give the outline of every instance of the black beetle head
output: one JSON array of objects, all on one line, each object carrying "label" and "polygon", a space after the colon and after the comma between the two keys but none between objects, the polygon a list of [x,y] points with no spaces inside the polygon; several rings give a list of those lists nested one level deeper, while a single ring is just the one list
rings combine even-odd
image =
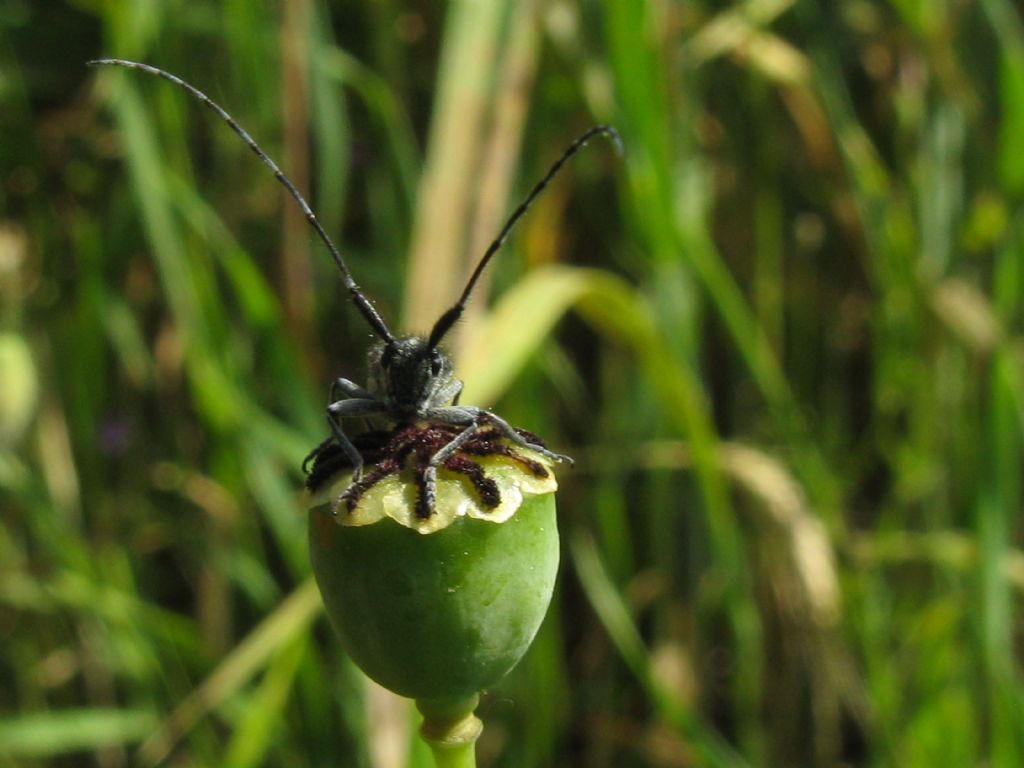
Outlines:
[{"label": "black beetle head", "polygon": [[462,385],[454,376],[453,363],[448,355],[422,338],[412,336],[375,344],[368,354],[368,391],[385,404],[389,412],[404,417],[424,415],[428,410],[450,404]]}]

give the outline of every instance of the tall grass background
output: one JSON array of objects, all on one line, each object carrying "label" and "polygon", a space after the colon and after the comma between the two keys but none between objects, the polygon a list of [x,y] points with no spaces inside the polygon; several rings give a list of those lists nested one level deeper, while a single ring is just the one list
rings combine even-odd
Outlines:
[{"label": "tall grass background", "polygon": [[231,111],[308,195],[361,285],[395,328],[422,332],[452,299],[508,212],[573,137],[596,121],[616,125],[628,148],[622,159],[597,140],[535,205],[499,258],[452,341],[469,402],[488,406],[579,459],[558,494],[565,555],[555,603],[527,659],[483,700],[484,766],[1011,766],[1024,764],[1020,593],[1024,585],[1020,522],[1024,379],[1021,329],[1024,282],[1024,17],[1012,0],[947,1],[524,2],[38,2],[3,0],[0,16],[0,765],[427,766],[408,705],[368,685],[334,641],[309,578],[298,463],[323,436],[327,383],[340,375],[362,380],[369,329],[346,299],[329,258],[281,187],[233,133],[178,88],[138,73],[84,68],[96,56],[134,57],[180,74]]}]

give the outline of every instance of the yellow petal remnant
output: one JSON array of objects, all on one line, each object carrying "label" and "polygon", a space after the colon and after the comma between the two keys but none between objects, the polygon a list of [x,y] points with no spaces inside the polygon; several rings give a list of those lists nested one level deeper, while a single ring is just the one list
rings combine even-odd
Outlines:
[{"label": "yellow petal remnant", "polygon": [[[425,534],[442,530],[462,516],[502,524],[510,519],[521,506],[525,497],[554,493],[558,486],[552,467],[554,462],[532,450],[515,446],[513,451],[523,458],[537,463],[546,470],[545,476],[540,477],[514,458],[500,454],[482,457],[470,457],[482,468],[484,475],[497,485],[500,497],[497,506],[488,507],[483,504],[472,482],[464,475],[441,467],[438,472],[437,493],[433,512],[426,518],[416,512],[419,489],[412,472],[408,467],[375,483],[361,495],[354,508],[350,510],[344,501],[338,506],[336,520],[342,526],[365,526],[389,517],[404,526]],[[351,472],[345,470],[309,496],[309,506],[314,509],[332,505],[351,482]]]}]

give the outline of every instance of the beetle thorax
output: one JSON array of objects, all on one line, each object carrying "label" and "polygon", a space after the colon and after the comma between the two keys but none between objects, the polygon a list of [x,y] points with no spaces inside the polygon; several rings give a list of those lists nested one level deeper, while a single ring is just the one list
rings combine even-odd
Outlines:
[{"label": "beetle thorax", "polygon": [[368,355],[368,379],[367,388],[371,395],[385,404],[389,413],[400,419],[423,417],[429,409],[448,405],[459,391],[460,383],[454,376],[452,359],[439,349],[430,347],[425,339],[417,337],[403,337],[390,342],[381,342],[373,346]]}]

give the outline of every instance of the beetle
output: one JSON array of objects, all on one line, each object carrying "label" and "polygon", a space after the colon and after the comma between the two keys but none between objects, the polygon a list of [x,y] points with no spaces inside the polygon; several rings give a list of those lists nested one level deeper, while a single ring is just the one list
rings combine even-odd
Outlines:
[{"label": "beetle", "polygon": [[365,465],[364,456],[343,428],[344,420],[384,417],[394,426],[394,433],[418,423],[431,428],[419,433],[418,444],[427,444],[432,452],[422,468],[418,514],[425,517],[433,513],[436,495],[438,468],[450,465],[457,451],[477,442],[477,454],[498,452],[492,440],[481,443],[481,435],[500,437],[521,448],[529,449],[552,461],[572,463],[572,458],[549,450],[536,436],[516,429],[492,411],[458,403],[464,382],[455,377],[453,360],[439,345],[460,318],[480,277],[517,222],[568,161],[593,137],[602,135],[611,140],[621,153],[621,138],[612,126],[594,125],[572,142],[511,214],[480,260],[457,301],[437,319],[427,337],[394,335],[367,296],[359,288],[341,254],[302,195],[277,165],[226,111],[196,87],[167,71],[148,64],[123,59],[107,58],[87,62],[91,66],[115,66],[139,71],[165,79],[187,92],[219,116],[241,138],[287,190],[332,256],[352,301],[378,338],[367,355],[368,378],[365,388],[346,378],[337,378],[330,387],[326,419],[331,435],[312,451],[303,462],[303,468],[340,447],[352,471],[352,481],[334,502],[335,515],[342,503],[355,501]]}]

